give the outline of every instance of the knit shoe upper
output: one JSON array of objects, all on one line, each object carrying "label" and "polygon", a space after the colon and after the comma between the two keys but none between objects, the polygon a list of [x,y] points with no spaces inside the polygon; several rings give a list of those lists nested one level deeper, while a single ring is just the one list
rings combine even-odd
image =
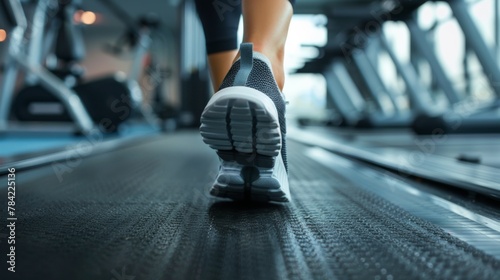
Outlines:
[{"label": "knit shoe upper", "polygon": [[[282,139],[281,150],[281,154],[286,171],[288,170],[286,149],[286,121],[285,117],[286,107],[286,102],[276,82],[271,69],[271,64],[268,58],[262,54],[257,52],[253,52],[253,65],[248,75],[246,82],[244,86],[252,88],[266,94],[274,103],[278,113]],[[235,85],[235,80],[240,70],[241,60],[239,58],[232,66],[219,89],[221,90]],[[245,55],[243,52],[241,56]]]}]

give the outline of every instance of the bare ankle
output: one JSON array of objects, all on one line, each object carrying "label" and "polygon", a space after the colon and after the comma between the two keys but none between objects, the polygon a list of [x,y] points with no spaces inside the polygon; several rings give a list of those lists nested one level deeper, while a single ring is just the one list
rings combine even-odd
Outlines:
[{"label": "bare ankle", "polygon": [[273,69],[273,73],[277,84],[280,90],[281,91],[282,91],[284,86],[285,80],[285,73],[284,69],[283,64],[282,62],[276,62],[274,63],[271,61]]},{"label": "bare ankle", "polygon": [[263,54],[270,60],[272,67],[272,71],[277,84],[281,92],[282,90],[285,82],[284,59],[284,54],[282,50],[270,50],[257,46],[254,50]]}]

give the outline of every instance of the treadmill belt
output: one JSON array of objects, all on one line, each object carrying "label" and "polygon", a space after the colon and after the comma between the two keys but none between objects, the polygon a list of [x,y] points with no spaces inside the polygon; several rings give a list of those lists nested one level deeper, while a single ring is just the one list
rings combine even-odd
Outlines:
[{"label": "treadmill belt", "polygon": [[[290,180],[293,202],[288,204],[254,204],[236,203],[209,197],[208,191],[217,173],[218,160],[214,152],[205,146],[196,132],[184,132],[160,137],[143,144],[78,160],[71,158],[72,168],[59,179],[56,175],[57,166],[52,165],[17,173],[16,273],[9,273],[7,279],[250,279],[497,279],[500,274],[500,261],[451,236],[432,224],[411,215],[402,209],[373,194],[366,192],[303,154],[306,146],[293,142],[289,144]],[[6,275],[6,242],[1,241],[3,270],[0,275]],[[2,188],[2,196],[7,197],[6,188]],[[2,210],[2,220],[6,221],[6,212]]]}]

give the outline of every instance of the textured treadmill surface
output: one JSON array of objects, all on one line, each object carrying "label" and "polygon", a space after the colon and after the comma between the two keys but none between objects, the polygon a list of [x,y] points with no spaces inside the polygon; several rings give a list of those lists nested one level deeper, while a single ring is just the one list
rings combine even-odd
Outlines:
[{"label": "textured treadmill surface", "polygon": [[[0,273],[0,279],[266,279],[464,279],[497,279],[500,274],[500,262],[450,235],[439,228],[410,214],[377,196],[366,192],[301,153],[305,147],[296,143],[289,143],[292,203],[284,205],[252,205],[218,200],[207,195],[218,168],[215,153],[203,145],[200,136],[192,131],[165,136],[142,145],[87,158],[80,162],[72,159],[73,170],[59,181],[52,165],[17,174],[16,273],[5,278],[6,242],[1,242],[3,267]],[[7,197],[6,188],[2,188],[2,196]],[[2,221],[6,218],[2,209]]]}]

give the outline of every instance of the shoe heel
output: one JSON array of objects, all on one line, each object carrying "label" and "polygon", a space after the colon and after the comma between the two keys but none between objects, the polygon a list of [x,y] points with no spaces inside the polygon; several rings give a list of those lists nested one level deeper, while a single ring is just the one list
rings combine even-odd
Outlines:
[{"label": "shoe heel", "polygon": [[228,161],[235,161],[245,166],[256,166],[266,168],[272,168],[281,149],[281,134],[276,109],[272,100],[264,94],[254,89],[243,87],[231,87],[222,90],[214,96],[202,114],[200,132],[205,143],[218,152],[221,159]]}]

